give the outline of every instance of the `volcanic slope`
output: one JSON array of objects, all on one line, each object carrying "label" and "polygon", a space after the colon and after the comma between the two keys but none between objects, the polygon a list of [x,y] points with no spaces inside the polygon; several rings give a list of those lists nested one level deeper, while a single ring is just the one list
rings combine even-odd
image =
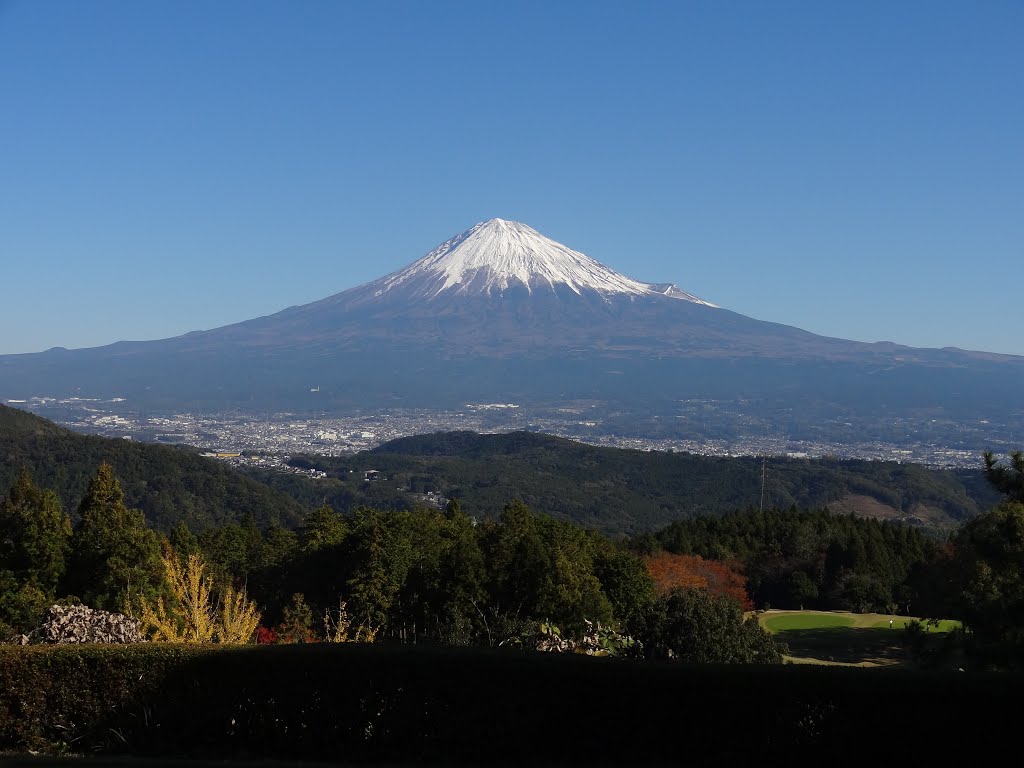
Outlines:
[{"label": "volcanic slope", "polygon": [[468,402],[560,403],[569,400],[595,400],[669,412],[680,398],[755,399],[798,414],[810,404],[835,403],[836,409],[904,414],[911,410],[936,408],[973,418],[997,417],[1018,406],[1017,392],[1024,381],[1024,358],[948,349],[915,349],[888,343],[869,344],[824,337],[784,325],[756,320],[717,306],[669,284],[647,283],[626,276],[519,223],[492,218],[441,244],[407,268],[316,302],[229,326],[153,342],[122,342],[99,348],[0,357],[0,397],[63,396],[120,396],[145,407],[204,410],[234,407],[287,410],[400,407],[460,407]]}]

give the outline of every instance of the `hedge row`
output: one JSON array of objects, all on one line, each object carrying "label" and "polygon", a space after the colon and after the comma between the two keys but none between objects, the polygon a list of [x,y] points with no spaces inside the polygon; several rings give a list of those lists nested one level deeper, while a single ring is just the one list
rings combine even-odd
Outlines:
[{"label": "hedge row", "polygon": [[0,752],[33,750],[215,758],[266,758],[363,762],[423,761],[481,763],[658,763],[789,754],[794,748],[810,746],[865,750],[883,757],[937,755],[947,758],[958,748],[989,750],[1014,745],[1019,675],[941,674],[808,667],[690,666],[513,652],[397,646],[285,646],[226,649],[160,645],[0,648]]}]

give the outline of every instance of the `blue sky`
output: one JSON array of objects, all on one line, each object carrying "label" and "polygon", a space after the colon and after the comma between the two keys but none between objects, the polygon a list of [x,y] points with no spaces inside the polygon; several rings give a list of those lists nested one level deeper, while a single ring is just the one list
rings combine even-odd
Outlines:
[{"label": "blue sky", "polygon": [[670,282],[732,310],[828,335],[1024,354],[1018,320],[1024,220],[1024,2],[614,2],[80,2],[0,1],[0,354],[164,337],[254,317],[323,297],[400,268],[452,235],[493,216],[518,220],[639,280]]}]

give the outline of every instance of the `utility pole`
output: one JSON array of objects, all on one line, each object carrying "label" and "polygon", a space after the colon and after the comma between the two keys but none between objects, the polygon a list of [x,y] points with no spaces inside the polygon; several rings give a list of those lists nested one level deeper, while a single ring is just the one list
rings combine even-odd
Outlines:
[{"label": "utility pole", "polygon": [[766,478],[766,456],[767,455],[763,456],[762,471],[761,485],[760,508],[760,512],[763,513],[764,505],[765,484]]}]

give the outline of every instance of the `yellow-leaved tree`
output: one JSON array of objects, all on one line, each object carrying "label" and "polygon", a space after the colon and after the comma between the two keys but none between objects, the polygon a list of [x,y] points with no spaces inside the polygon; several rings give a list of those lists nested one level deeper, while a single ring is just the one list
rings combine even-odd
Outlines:
[{"label": "yellow-leaved tree", "polygon": [[253,601],[248,600],[244,590],[237,591],[229,584],[221,593],[221,606],[216,633],[218,641],[227,644],[244,644],[249,642],[257,628],[261,619],[261,615]]},{"label": "yellow-leaved tree", "polygon": [[253,602],[248,600],[244,590],[236,592],[230,584],[222,590],[219,610],[212,598],[212,584],[206,573],[206,566],[201,554],[190,554],[183,563],[166,540],[163,544],[162,560],[169,594],[151,601],[139,597],[139,619],[154,640],[178,643],[207,643],[215,640],[227,644],[243,644],[249,642],[262,617]]}]

